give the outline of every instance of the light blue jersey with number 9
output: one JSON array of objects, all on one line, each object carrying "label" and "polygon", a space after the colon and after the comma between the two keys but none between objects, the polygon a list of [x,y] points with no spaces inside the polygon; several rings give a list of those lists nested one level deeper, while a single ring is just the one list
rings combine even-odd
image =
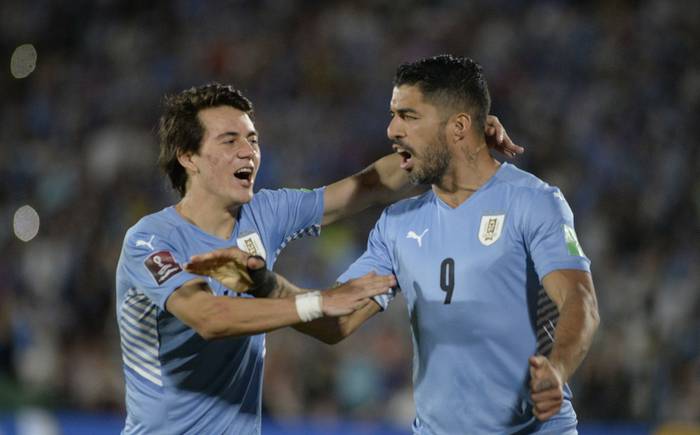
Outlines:
[{"label": "light blue jersey with number 9", "polygon": [[[542,290],[541,279],[550,272],[561,269],[589,270],[590,265],[577,240],[571,211],[560,191],[512,165],[504,163],[489,181],[457,208],[450,208],[431,191],[420,196],[396,203],[385,210],[370,235],[367,250],[338,280],[343,282],[372,271],[382,274],[394,273],[408,306],[414,347],[413,377],[416,412],[413,428],[415,434],[442,434],[569,433],[575,433],[576,417],[572,407],[570,390],[565,386],[565,399],[561,411],[544,424],[534,419],[529,398],[529,373],[528,358],[539,351],[545,353],[551,349],[557,312]],[[392,297],[388,294],[376,300],[385,308]]]}]

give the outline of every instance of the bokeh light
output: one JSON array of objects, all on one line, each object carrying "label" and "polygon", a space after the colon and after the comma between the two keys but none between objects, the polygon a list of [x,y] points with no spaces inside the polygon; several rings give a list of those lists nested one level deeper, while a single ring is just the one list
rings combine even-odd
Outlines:
[{"label": "bokeh light", "polygon": [[40,219],[38,214],[34,208],[28,205],[24,205],[15,212],[13,220],[13,226],[16,237],[25,242],[28,242],[36,236],[38,232],[40,224]]},{"label": "bokeh light", "polygon": [[35,48],[32,44],[24,44],[17,47],[13,53],[11,58],[10,67],[11,73],[15,78],[20,79],[25,78],[33,72],[37,63],[37,52]]}]

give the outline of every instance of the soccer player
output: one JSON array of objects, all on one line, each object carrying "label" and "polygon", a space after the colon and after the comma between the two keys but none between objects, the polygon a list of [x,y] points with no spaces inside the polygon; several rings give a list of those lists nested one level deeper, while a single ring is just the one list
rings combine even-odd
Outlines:
[{"label": "soccer player", "polygon": [[[480,133],[490,109],[490,95],[480,66],[470,59],[443,55],[399,66],[395,78],[390,107],[392,118],[387,130],[395,151],[402,157],[401,167],[415,184],[432,185],[430,191],[386,208],[370,235],[366,252],[338,279],[342,282],[373,270],[381,274],[395,273],[408,306],[414,343],[414,397],[417,409],[413,426],[414,434],[468,434],[527,433],[576,434],[577,421],[566,382],[585,356],[599,321],[590,264],[577,240],[572,213],[560,190],[507,163],[500,163],[491,156]],[[351,317],[368,317],[380,310],[379,306],[371,305]],[[557,309],[538,306],[538,300],[546,301],[542,287]],[[391,299],[389,295],[377,299],[383,309]],[[544,317],[558,310],[559,320]],[[350,325],[358,325],[362,319],[355,319]]]},{"label": "soccer player", "polygon": [[[577,240],[572,213],[560,190],[513,166],[491,157],[482,134],[491,99],[481,67],[470,59],[443,55],[399,66],[394,81],[388,135],[401,159],[400,165],[413,183],[432,186],[429,191],[386,208],[370,234],[366,252],[338,279],[342,282],[374,271],[380,274],[395,274],[408,306],[414,347],[414,397],[417,409],[413,427],[414,434],[497,434],[530,433],[568,435],[577,433],[577,422],[567,382],[585,356],[599,321],[589,262]],[[321,319],[303,325],[304,331],[332,344],[348,335],[392,300],[394,294],[382,295],[350,315],[334,319]],[[207,254],[192,261],[201,267],[214,260],[239,255],[228,250]]]},{"label": "soccer player", "polygon": [[[238,91],[228,86],[213,84],[185,91],[166,100],[166,109],[160,121],[160,164],[182,198],[177,204],[145,217],[127,231],[117,269],[117,313],[125,374],[127,415],[124,434],[260,434],[261,400],[265,331],[327,316],[347,315],[371,303],[368,298],[386,291],[396,283],[392,276],[370,274],[324,293],[304,292],[281,279],[285,293],[294,296],[275,298],[253,298],[264,294],[239,294],[218,281],[191,274],[181,266],[193,255],[233,245],[265,259],[270,268],[287,242],[307,234],[317,234],[320,226],[377,203],[386,203],[406,195],[407,179],[396,166],[397,156],[387,156],[356,175],[316,190],[263,190],[253,195],[253,188],[261,157],[257,132],[253,123],[253,104]],[[492,137],[499,137],[515,152],[496,119],[489,129]]]}]

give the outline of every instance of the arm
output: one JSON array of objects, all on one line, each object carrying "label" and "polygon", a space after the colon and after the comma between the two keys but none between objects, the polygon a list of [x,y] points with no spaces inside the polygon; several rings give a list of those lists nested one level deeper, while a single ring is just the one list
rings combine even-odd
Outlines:
[{"label": "arm", "polygon": [[[218,250],[192,257],[186,268],[190,272],[214,277],[228,287],[240,291],[247,291],[258,298],[262,296],[271,300],[278,299],[290,299],[310,291],[297,287],[280,275],[266,269],[264,260],[259,257],[252,256],[236,248]],[[294,328],[301,332],[316,338],[328,344],[335,344],[350,335],[365,321],[381,310],[380,306],[368,298],[357,310],[347,315],[336,317],[324,317],[307,323],[295,322]],[[343,287],[338,282],[334,288]],[[329,297],[332,293],[325,293],[324,296]],[[287,326],[286,323],[275,327]]]},{"label": "arm", "polygon": [[591,276],[588,272],[576,270],[556,270],[546,275],[542,281],[546,292],[559,309],[559,319],[555,332],[555,340],[550,356],[534,356],[530,358],[531,388],[533,401],[535,405],[533,411],[538,419],[545,420],[558,412],[563,400],[563,386],[575,371],[587,353],[599,322],[596,296]]},{"label": "arm", "polygon": [[315,338],[327,344],[336,344],[352,334],[367,320],[376,314],[380,311],[380,307],[376,302],[369,300],[365,305],[349,315],[331,318],[322,318],[306,323],[302,323],[292,326],[298,331]]},{"label": "arm", "polygon": [[[406,172],[400,169],[400,155],[392,154],[378,160],[363,170],[351,176],[331,184],[326,189],[324,195],[324,211],[322,224],[326,225],[366,209],[374,205],[387,205],[400,199],[415,195],[425,191],[426,187],[418,187],[411,185]],[[488,115],[485,129],[485,136],[488,145],[511,157],[524,152],[523,148],[516,145],[511,141],[497,117]]]},{"label": "arm", "polygon": [[[288,296],[270,299],[266,298],[233,298],[213,295],[206,284],[200,280],[190,281],[173,292],[166,302],[166,309],[187,325],[192,328],[206,340],[228,337],[256,334],[295,324],[303,321],[304,316],[300,307],[300,296],[304,291],[278,276],[278,285],[284,287],[284,291]],[[396,284],[393,276],[378,276],[374,274],[369,274],[311,298],[317,298],[318,312],[313,314],[313,319],[322,316],[340,316],[349,314],[366,305],[370,297],[385,292],[387,288]]]},{"label": "arm", "polygon": [[173,292],[166,302],[166,309],[188,326],[195,330],[204,340],[255,334],[266,332],[285,326],[291,325],[301,321],[296,309],[294,298],[271,299],[233,298],[213,295],[203,281],[195,280],[187,283]]},{"label": "arm", "polygon": [[[361,324],[380,311],[380,305],[368,299],[365,304],[350,314],[344,316],[320,318],[307,323],[299,323],[292,326],[298,331],[322,341],[327,344],[336,344],[353,333]],[[309,291],[290,284],[286,279],[267,270],[264,262],[255,260],[256,265],[249,259],[248,264],[248,272],[252,279],[254,288],[257,288],[256,297],[279,298],[286,298],[305,293]],[[341,283],[336,283],[335,288],[340,287]],[[268,278],[276,275],[275,279]]]},{"label": "arm", "polygon": [[415,195],[425,190],[425,188],[413,186],[409,181],[406,173],[399,167],[401,158],[398,154],[391,154],[380,159],[358,173],[329,185],[324,192],[324,211],[322,224],[326,225],[366,209],[371,206],[381,204],[387,204],[403,198]]}]

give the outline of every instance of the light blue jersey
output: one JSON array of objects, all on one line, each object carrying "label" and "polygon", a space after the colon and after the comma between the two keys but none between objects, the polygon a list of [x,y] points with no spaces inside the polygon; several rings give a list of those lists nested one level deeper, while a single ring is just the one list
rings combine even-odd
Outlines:
[{"label": "light blue jersey", "polygon": [[[305,234],[318,235],[323,211],[323,188],[312,191],[283,189],[258,191],[250,203],[241,207],[231,238],[223,240],[207,233],[185,220],[171,207],[143,218],[127,232],[117,270],[117,290],[116,311],[120,332],[126,388],[127,417],[123,434],[259,434],[261,430],[261,399],[265,338],[264,334],[210,341],[205,341],[193,330],[165,310],[166,301],[175,289],[198,276],[183,271],[181,267],[193,255],[234,246],[266,258],[268,267],[272,267],[281,249],[291,240]],[[249,297],[229,290],[216,280],[208,279],[214,294],[234,297]]]},{"label": "light blue jersey", "polygon": [[[567,386],[561,412],[542,425],[533,417],[529,395],[529,358],[540,349],[550,347],[556,320],[538,321],[538,300],[542,297],[541,279],[555,269],[589,270],[589,261],[582,252],[574,230],[572,213],[560,191],[512,165],[504,163],[489,181],[457,208],[451,208],[430,191],[420,196],[396,203],[385,210],[370,235],[367,250],[338,280],[342,282],[374,270],[381,274],[394,273],[408,306],[414,347],[413,376],[416,413],[413,428],[415,434],[575,433],[576,416],[571,405],[571,394]],[[392,297],[383,295],[377,300],[384,308]],[[539,315],[548,315],[546,306],[540,306]]]}]

